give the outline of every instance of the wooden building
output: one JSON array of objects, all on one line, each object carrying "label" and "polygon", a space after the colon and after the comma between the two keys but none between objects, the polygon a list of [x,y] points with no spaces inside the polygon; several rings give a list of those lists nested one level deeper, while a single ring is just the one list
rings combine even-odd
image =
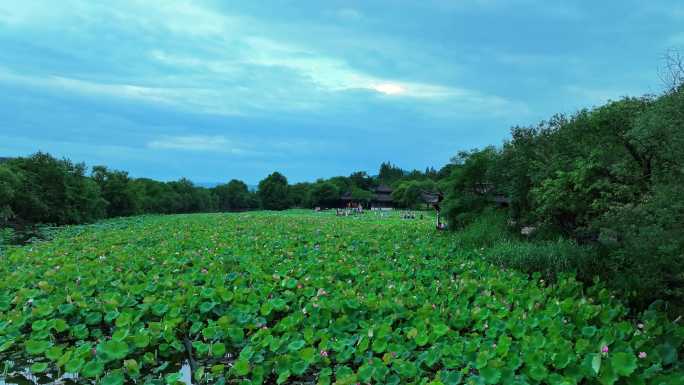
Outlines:
[{"label": "wooden building", "polygon": [[374,189],[373,193],[373,197],[370,203],[371,208],[393,208],[394,206],[392,195],[393,189],[386,185],[380,185]]}]

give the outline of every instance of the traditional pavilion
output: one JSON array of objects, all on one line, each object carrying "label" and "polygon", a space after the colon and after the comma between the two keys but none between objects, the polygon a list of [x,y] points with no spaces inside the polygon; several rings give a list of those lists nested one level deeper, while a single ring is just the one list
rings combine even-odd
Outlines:
[{"label": "traditional pavilion", "polygon": [[372,199],[370,203],[372,208],[391,208],[394,206],[392,196],[393,189],[386,185],[380,185],[373,190],[374,194]]}]

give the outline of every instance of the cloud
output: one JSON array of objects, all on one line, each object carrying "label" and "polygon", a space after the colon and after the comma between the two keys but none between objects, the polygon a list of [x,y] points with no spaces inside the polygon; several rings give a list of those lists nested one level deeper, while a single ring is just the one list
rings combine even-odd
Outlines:
[{"label": "cloud", "polygon": [[249,152],[222,136],[213,136],[193,135],[191,136],[166,136],[150,141],[147,146],[152,149],[170,150],[219,152],[237,155],[243,155]]},{"label": "cloud", "polygon": [[[266,115],[279,112],[321,112],[335,108],[337,102],[364,104],[370,96],[383,97],[386,104],[408,99],[415,103],[409,107],[427,112],[435,110],[433,105],[426,109],[423,102],[459,105],[455,111],[477,109],[466,104],[473,102],[498,105],[503,98],[449,82],[414,80],[425,75],[421,72],[407,73],[397,76],[379,66],[371,73],[354,65],[348,58],[345,51],[324,50],[304,40],[280,33],[298,27],[290,24],[269,23],[247,14],[219,10],[206,3],[190,3],[182,1],[126,1],[116,6],[79,0],[66,0],[68,5],[49,13],[34,12],[34,6],[0,7],[7,15],[0,17],[40,29],[44,25],[62,29],[54,36],[68,36],[76,42],[105,32],[116,38],[117,45],[110,51],[103,51],[104,59],[122,67],[107,77],[100,68],[98,75],[85,77],[82,71],[52,74],[30,74],[13,68],[12,80],[36,87],[46,87],[98,97],[105,96],[163,104],[197,112],[224,115]],[[382,53],[377,58],[388,62],[387,69],[414,59],[415,53],[408,57],[395,48],[386,58]],[[366,50],[388,45],[385,37],[363,35],[359,42]],[[335,11],[337,17],[358,20],[366,17],[360,9],[342,8]],[[344,30],[325,30],[334,37]],[[369,92],[362,98],[355,92],[359,90]],[[425,66],[410,65],[411,72]],[[125,62],[130,62],[131,66],[121,66]],[[98,60],[91,64],[96,69]],[[50,8],[44,2],[42,9]],[[54,42],[58,46],[64,39]]]}]

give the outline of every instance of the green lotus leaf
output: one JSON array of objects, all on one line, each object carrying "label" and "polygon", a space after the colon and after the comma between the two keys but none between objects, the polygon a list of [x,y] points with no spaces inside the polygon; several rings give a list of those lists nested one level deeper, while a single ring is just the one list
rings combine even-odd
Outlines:
[{"label": "green lotus leaf", "polygon": [[100,380],[99,384],[102,385],[123,385],[125,380],[124,376],[122,373],[118,372],[114,372],[107,375]]},{"label": "green lotus leaf", "polygon": [[51,347],[52,344],[48,341],[42,340],[35,340],[31,339],[31,340],[26,341],[25,346],[27,353],[34,355],[38,355],[44,353],[47,349]]},{"label": "green lotus leaf", "polygon": [[372,350],[376,353],[384,353],[387,348],[387,340],[383,339],[377,339],[373,341],[372,346]]},{"label": "green lotus leaf", "polygon": [[48,363],[42,362],[38,362],[40,363],[35,363],[30,366],[30,371],[33,373],[41,373],[45,372],[48,368]]},{"label": "green lotus leaf", "polygon": [[49,359],[51,361],[56,361],[62,356],[63,352],[63,348],[59,346],[54,346],[50,348],[45,352],[45,357]]},{"label": "green lotus leaf", "polygon": [[106,313],[103,318],[105,322],[110,323],[119,317],[120,313],[116,310],[113,310]]},{"label": "green lotus leaf", "polygon": [[171,374],[167,374],[164,378],[165,382],[165,384],[170,385],[175,385],[178,383],[184,384],[180,381],[181,377],[182,376],[178,373],[169,373]]},{"label": "green lotus leaf", "polygon": [[462,374],[458,371],[442,371],[440,374],[442,382],[446,384],[451,384],[456,385],[461,383],[462,378]]},{"label": "green lotus leaf", "polygon": [[164,314],[168,311],[169,307],[166,303],[157,303],[151,306],[152,313],[158,316],[162,316]]},{"label": "green lotus leaf", "polygon": [[132,336],[132,342],[135,347],[140,349],[144,348],[148,346],[150,342],[150,338],[149,334],[145,333],[146,334],[139,334]]},{"label": "green lotus leaf", "polygon": [[290,342],[288,345],[288,350],[293,351],[297,351],[304,347],[306,343],[305,342],[304,340],[297,340]]},{"label": "green lotus leaf", "polygon": [[241,342],[244,338],[244,332],[242,328],[228,328],[226,332],[227,332],[227,334],[233,342],[237,343]]},{"label": "green lotus leaf", "polygon": [[83,339],[87,338],[89,334],[89,330],[86,325],[80,324],[71,328],[71,333],[75,338],[79,339]]},{"label": "green lotus leaf", "polygon": [[117,329],[112,335],[112,340],[119,341],[124,341],[129,335],[129,330],[127,329]]},{"label": "green lotus leaf", "polygon": [[102,318],[102,314],[97,312],[91,312],[86,315],[85,320],[86,324],[89,325],[95,325],[101,322]]},{"label": "green lotus leaf", "polygon": [[226,347],[224,343],[216,343],[211,345],[211,352],[214,357],[222,357],[225,355],[226,351]]},{"label": "green lotus leaf", "polygon": [[309,367],[309,363],[305,361],[301,360],[298,360],[293,363],[290,367],[290,371],[294,374],[298,376],[300,376],[306,372]]},{"label": "green lotus leaf", "polygon": [[199,307],[200,312],[202,313],[206,313],[212,310],[216,305],[216,303],[212,302],[203,302]]},{"label": "green lotus leaf", "polygon": [[449,330],[449,327],[445,324],[440,324],[442,323],[433,326],[433,332],[435,335],[440,337],[445,335]]},{"label": "green lotus leaf", "polygon": [[63,319],[55,319],[54,318],[52,327],[56,332],[60,333],[64,332],[69,329],[69,326],[67,322]]},{"label": "green lotus leaf", "polygon": [[358,378],[361,382],[367,383],[371,381],[372,376],[373,372],[373,368],[369,365],[362,365],[358,370],[357,374]]},{"label": "green lotus leaf", "polygon": [[630,353],[622,352],[616,352],[611,357],[611,365],[614,370],[618,375],[625,376],[629,376],[634,372],[637,367],[637,360],[635,355]]},{"label": "green lotus leaf", "polygon": [[237,376],[244,376],[248,374],[250,370],[249,363],[247,360],[242,359],[238,359],[234,364],[233,368],[232,368],[234,372]]},{"label": "green lotus leaf", "polygon": [[127,326],[131,324],[133,318],[131,314],[129,313],[121,313],[116,319],[115,325],[120,328],[122,328]]},{"label": "green lotus leaf", "polygon": [[99,377],[103,374],[104,370],[104,363],[98,360],[92,360],[85,364],[80,372],[84,377],[88,378],[92,378]]},{"label": "green lotus leaf", "polygon": [[78,373],[85,364],[85,360],[83,358],[79,357],[72,357],[65,365],[65,371],[69,373]]},{"label": "green lotus leaf", "polygon": [[603,385],[612,385],[616,383],[619,377],[618,373],[613,369],[611,362],[613,360],[606,360],[604,365],[599,376],[599,382]]},{"label": "green lotus leaf", "polygon": [[102,343],[102,350],[109,358],[113,360],[117,360],[125,358],[129,352],[128,343],[121,341],[112,340]]},{"label": "green lotus leaf", "polygon": [[487,384],[491,384],[490,385],[498,383],[501,377],[501,372],[499,369],[491,367],[487,367],[480,370],[480,374]]},{"label": "green lotus leaf", "polygon": [[543,366],[533,366],[529,368],[529,373],[530,377],[538,381],[541,381],[545,379],[548,375],[548,370]]},{"label": "green lotus leaf", "polygon": [[276,299],[274,299],[270,301],[271,304],[274,309],[280,311],[285,309],[287,305],[286,301],[280,298]]},{"label": "green lotus leaf", "polygon": [[419,346],[424,346],[428,343],[429,339],[429,335],[426,332],[422,331],[420,332],[419,332],[415,339],[416,344]]},{"label": "green lotus leaf", "polygon": [[286,370],[278,375],[276,382],[278,384],[282,384],[286,382],[290,376],[291,374],[289,370]]},{"label": "green lotus leaf", "polygon": [[270,314],[274,307],[272,303],[270,302],[271,301],[262,303],[260,309],[260,314],[264,316],[266,316]]},{"label": "green lotus leaf", "polygon": [[316,353],[315,349],[311,348],[310,346],[299,351],[299,357],[306,362],[310,364],[314,362],[316,359]]},{"label": "green lotus leaf", "polygon": [[43,319],[35,321],[32,324],[32,330],[37,331],[41,331],[47,328],[48,326],[48,321],[46,320],[41,320]]}]

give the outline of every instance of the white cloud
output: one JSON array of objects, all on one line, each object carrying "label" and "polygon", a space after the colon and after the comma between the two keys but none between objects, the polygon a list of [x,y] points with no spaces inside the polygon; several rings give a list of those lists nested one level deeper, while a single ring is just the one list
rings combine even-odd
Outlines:
[{"label": "white cloud", "polygon": [[249,152],[222,136],[212,136],[194,135],[192,136],[166,136],[150,141],[147,145],[151,149],[173,150],[196,151],[204,151],[228,153],[235,155],[243,155]]},{"label": "white cloud", "polygon": [[[346,60],[334,53],[325,54],[302,43],[293,43],[262,22],[243,15],[227,14],[204,4],[174,0],[130,0],[116,5],[79,0],[65,0],[67,5],[46,13],[36,9],[51,9],[50,2],[43,0],[31,6],[5,7],[0,5],[0,19],[30,24],[38,28],[43,24],[71,26],[68,33],[77,34],[79,29],[95,28],[103,22],[109,27],[139,35],[143,46],[156,41],[160,46],[144,51],[148,53],[140,62],[155,69],[150,73],[132,71],[129,75],[110,82],[84,80],[75,75],[36,76],[12,75],[15,81],[93,95],[104,95],[167,104],[196,111],[228,115],[246,115],[264,112],[297,111],[313,111],[328,107],[333,95],[362,89],[386,97],[388,101],[404,99],[464,105],[470,103],[497,105],[503,101],[500,97],[453,85],[410,80],[412,74],[405,74],[401,79],[369,73],[354,67]],[[339,18],[358,19],[365,16],[355,9],[343,8],[336,11]],[[167,44],[170,40],[181,44]],[[158,63],[168,66],[159,68]],[[179,72],[168,67],[184,70]]]}]

